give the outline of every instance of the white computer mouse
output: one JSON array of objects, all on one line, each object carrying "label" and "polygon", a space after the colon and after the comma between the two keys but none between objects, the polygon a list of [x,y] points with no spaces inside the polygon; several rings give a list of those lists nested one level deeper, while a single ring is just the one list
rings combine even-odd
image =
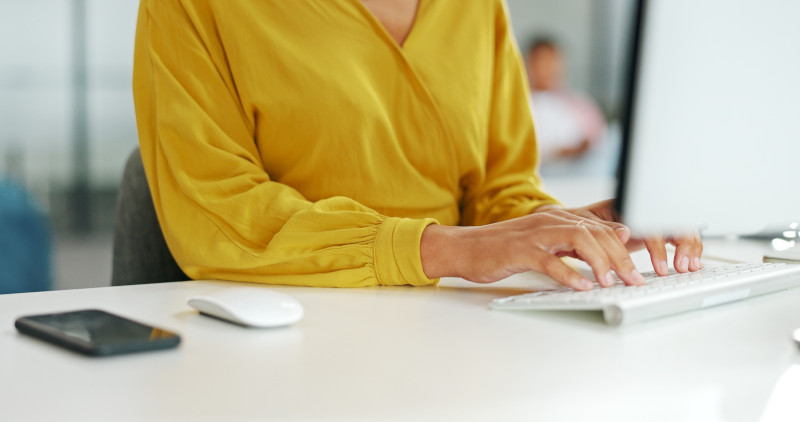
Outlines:
[{"label": "white computer mouse", "polygon": [[202,313],[241,325],[253,327],[277,327],[290,325],[300,320],[304,313],[303,307],[297,300],[290,296],[267,288],[251,287],[231,287],[191,297],[186,300],[188,304]]}]

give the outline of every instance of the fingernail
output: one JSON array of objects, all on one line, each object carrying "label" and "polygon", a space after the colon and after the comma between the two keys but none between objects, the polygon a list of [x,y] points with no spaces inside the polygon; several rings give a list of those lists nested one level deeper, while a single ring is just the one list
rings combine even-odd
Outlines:
[{"label": "fingernail", "polygon": [[616,282],[613,275],[611,271],[609,271],[604,275],[605,283],[606,287],[613,286]]},{"label": "fingernail", "polygon": [[594,284],[590,281],[584,278],[583,278],[579,280],[578,284],[580,288],[587,290],[589,290],[593,288]]},{"label": "fingernail", "polygon": [[657,264],[659,274],[664,274],[668,273],[668,265],[666,261],[659,261]]},{"label": "fingernail", "polygon": [[699,257],[694,257],[692,260],[692,267],[695,271],[698,270],[702,269],[703,266],[701,262]]},{"label": "fingernail", "polygon": [[687,271],[688,269],[689,261],[688,257],[685,256],[681,258],[679,262],[679,266],[682,271]]}]

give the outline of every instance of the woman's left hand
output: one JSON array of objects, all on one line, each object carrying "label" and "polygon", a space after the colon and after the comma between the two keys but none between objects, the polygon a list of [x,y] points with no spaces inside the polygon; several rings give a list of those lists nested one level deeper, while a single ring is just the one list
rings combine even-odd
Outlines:
[{"label": "woman's left hand", "polygon": [[703,268],[701,257],[703,249],[702,241],[698,232],[677,236],[651,236],[643,239],[633,238],[628,227],[620,223],[620,219],[613,206],[613,200],[606,200],[583,207],[566,210],[580,217],[602,221],[609,225],[618,226],[615,230],[621,241],[631,253],[646,247],[650,254],[653,266],[657,274],[662,276],[667,275],[669,271],[667,261],[666,243],[673,244],[676,248],[673,267],[680,273],[699,270]]}]

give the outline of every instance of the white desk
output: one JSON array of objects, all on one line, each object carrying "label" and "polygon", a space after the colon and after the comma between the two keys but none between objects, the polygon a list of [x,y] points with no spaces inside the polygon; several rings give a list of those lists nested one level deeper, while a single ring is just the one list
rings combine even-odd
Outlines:
[{"label": "white desk", "polygon": [[[297,297],[306,307],[306,318],[291,328],[268,330],[245,329],[196,314],[185,302],[187,296],[231,285],[223,282],[187,282],[0,296],[0,421],[143,421],[326,420],[359,421],[456,420],[619,421],[753,421],[788,415],[790,421],[800,416],[800,352],[788,337],[800,324],[800,289],[621,328],[604,326],[599,313],[505,312],[487,310],[490,299],[513,294],[543,281],[527,274],[484,287],[449,278],[435,288],[399,288],[332,289],[273,287]],[[175,350],[99,359],[84,357],[18,334],[12,324],[19,315],[97,307],[177,331],[182,335],[183,343]]]}]

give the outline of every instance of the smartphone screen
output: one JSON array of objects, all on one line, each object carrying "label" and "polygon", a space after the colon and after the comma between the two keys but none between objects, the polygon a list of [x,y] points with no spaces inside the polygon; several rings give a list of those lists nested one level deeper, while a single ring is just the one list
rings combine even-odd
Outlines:
[{"label": "smartphone screen", "polygon": [[100,310],[80,310],[76,311],[22,317],[16,320],[15,326],[20,332],[88,355],[101,356],[171,348],[179,344],[180,338],[176,333],[144,324]]}]

